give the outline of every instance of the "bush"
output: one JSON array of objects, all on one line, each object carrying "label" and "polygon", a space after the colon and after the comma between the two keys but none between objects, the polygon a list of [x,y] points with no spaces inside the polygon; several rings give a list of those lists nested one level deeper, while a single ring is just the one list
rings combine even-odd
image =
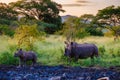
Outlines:
[{"label": "bush", "polygon": [[37,22],[39,32],[40,31],[41,31],[45,32],[49,34],[53,34],[55,31],[59,30],[58,26],[54,24],[42,22]]},{"label": "bush", "polygon": [[90,33],[90,35],[97,36],[103,36],[104,35],[101,29],[92,27],[89,27],[85,28],[86,31]]},{"label": "bush", "polygon": [[106,50],[105,47],[106,46],[101,46],[100,48],[99,46],[99,51],[101,54],[102,57],[104,55]]},{"label": "bush", "polygon": [[79,38],[83,38],[90,35],[90,34],[83,29],[81,29],[77,32],[76,37]]},{"label": "bush", "polygon": [[43,32],[39,32],[37,29],[37,26],[35,25],[30,25],[32,26],[27,25],[23,25],[21,26],[20,27],[16,29],[15,33],[14,38],[18,40],[18,45],[19,49],[21,47],[23,47],[27,50],[32,50],[33,48],[33,44],[35,41],[35,40],[39,38],[40,39],[39,37],[43,38],[41,37],[45,35],[44,34]]},{"label": "bush", "polygon": [[120,57],[120,49],[118,49],[117,52],[117,56]]},{"label": "bush", "polygon": [[14,58],[14,55],[10,52],[6,51],[0,54],[0,61],[1,59],[0,64],[4,64],[9,65],[14,64],[14,65],[18,64],[18,62],[17,58]]},{"label": "bush", "polygon": [[[14,52],[15,52],[17,47],[16,46],[16,45],[11,44],[6,46],[7,47],[6,50],[1,51],[0,54],[0,64],[11,65],[11,64],[14,65],[18,64],[19,61],[17,60],[19,59],[14,57]],[[5,46],[5,45],[4,44],[4,46]]]},{"label": "bush", "polygon": [[114,32],[112,31],[107,31],[109,32],[105,32],[104,35],[105,36],[109,37],[113,36]]},{"label": "bush", "polygon": [[0,25],[0,34],[8,35],[9,36],[13,36],[14,34],[14,30],[12,30],[9,26],[5,25]]}]

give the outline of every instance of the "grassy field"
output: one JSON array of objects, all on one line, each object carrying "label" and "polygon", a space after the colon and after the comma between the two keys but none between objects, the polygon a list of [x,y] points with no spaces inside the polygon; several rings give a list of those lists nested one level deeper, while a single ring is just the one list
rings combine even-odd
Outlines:
[{"label": "grassy field", "polygon": [[[86,59],[79,59],[79,61],[77,62],[73,62],[69,63],[67,60],[67,58],[63,56],[64,52],[64,40],[66,39],[62,38],[64,37],[58,36],[53,35],[48,37],[44,40],[40,41],[36,41],[34,44],[34,50],[37,54],[38,58],[38,63],[44,65],[61,65],[78,66],[90,66],[91,64],[91,60],[90,58]],[[93,36],[77,40],[78,43],[93,43],[97,45],[99,49],[99,52],[101,56],[99,62],[98,59],[95,59],[95,64],[96,66],[107,67],[112,66],[116,66],[120,65],[120,40],[115,42],[111,36],[111,38],[105,37],[91,37]],[[17,47],[16,45],[16,41],[6,36],[0,36],[0,64],[5,64],[10,65],[12,64],[17,65],[18,63],[18,59],[13,57],[14,53],[15,52]]]}]

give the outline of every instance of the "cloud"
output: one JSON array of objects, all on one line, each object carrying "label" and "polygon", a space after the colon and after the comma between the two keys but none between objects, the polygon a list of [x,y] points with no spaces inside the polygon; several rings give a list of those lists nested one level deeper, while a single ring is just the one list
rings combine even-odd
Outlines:
[{"label": "cloud", "polygon": [[62,4],[62,6],[67,7],[76,7],[85,6],[89,5],[86,3],[91,3],[87,0],[75,0],[77,1],[73,1],[75,2],[73,3]]},{"label": "cloud", "polygon": [[85,6],[81,4],[62,4],[62,6],[69,7],[76,7],[77,5],[77,7],[81,6]]},{"label": "cloud", "polygon": [[75,2],[80,3],[91,3],[89,1],[85,0],[78,0]]}]

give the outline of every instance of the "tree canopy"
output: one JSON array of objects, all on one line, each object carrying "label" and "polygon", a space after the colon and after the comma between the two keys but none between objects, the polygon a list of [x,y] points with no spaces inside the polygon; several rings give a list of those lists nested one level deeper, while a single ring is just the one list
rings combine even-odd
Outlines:
[{"label": "tree canopy", "polygon": [[[110,6],[105,8],[101,10],[100,9],[96,16],[96,21],[97,19],[98,23],[102,25],[101,27],[107,28],[108,30],[113,31],[115,36],[116,36],[120,35],[120,29],[117,28],[120,28],[120,27],[115,27],[120,25],[120,6],[114,7],[116,6]],[[118,29],[115,29],[116,28]]]},{"label": "tree canopy", "polygon": [[90,14],[83,14],[85,15],[81,15],[80,18],[84,23],[89,23],[95,18],[94,15]]},{"label": "tree canopy", "polygon": [[63,26],[63,30],[62,31],[64,36],[66,36],[68,40],[75,40],[75,38],[84,38],[84,37],[89,35],[89,33],[84,29],[88,26],[82,22],[81,18],[75,17],[71,17],[69,18],[65,21],[65,22]]},{"label": "tree canopy", "polygon": [[[30,1],[26,0],[20,0],[22,1],[18,1],[14,3],[10,3],[10,4],[15,11],[16,11],[21,15],[22,15],[28,19],[35,19],[39,21],[43,21],[43,22],[56,25],[57,26],[54,26],[56,30],[59,30],[61,27],[61,16],[60,18],[59,13],[60,11],[64,12],[64,10],[62,10],[62,6],[59,4],[50,0],[28,0]],[[54,29],[53,31],[50,32],[53,33]],[[46,29],[47,31],[47,28]]]},{"label": "tree canopy", "polygon": [[110,6],[105,8],[101,10],[99,10],[99,11],[96,16],[97,16],[97,18],[99,21],[100,22],[110,26],[115,26],[120,25],[120,6],[116,7],[114,6]]},{"label": "tree canopy", "polygon": [[102,25],[98,24],[98,22],[96,20],[96,16],[95,16],[91,14],[83,14],[85,15],[81,15],[80,18],[81,23],[84,24],[85,31],[90,33],[90,35],[97,36],[103,36],[102,28],[100,26]]},{"label": "tree canopy", "polygon": [[8,5],[4,3],[0,3],[0,24],[11,25],[9,24],[13,21],[16,21],[17,19],[17,12],[12,9],[11,6]]},{"label": "tree canopy", "polygon": [[30,25],[32,26],[28,25],[21,25],[20,27],[16,29],[15,33],[14,38],[15,39],[18,41],[18,45],[19,49],[21,47],[23,47],[29,50],[33,49],[33,44],[35,40],[40,38],[41,40],[44,35],[44,33],[43,32],[39,32],[36,25]]}]

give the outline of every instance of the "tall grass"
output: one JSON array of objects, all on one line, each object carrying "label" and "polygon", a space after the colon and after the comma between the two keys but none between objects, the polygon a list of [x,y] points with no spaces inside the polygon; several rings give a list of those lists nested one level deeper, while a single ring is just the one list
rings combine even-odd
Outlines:
[{"label": "tall grass", "polygon": [[[70,60],[65,57],[64,54],[64,41],[65,39],[63,37],[59,36],[52,35],[52,36],[47,37],[45,40],[39,41],[34,42],[34,46],[33,50],[37,53],[38,60],[37,60],[39,64],[46,65],[61,65],[78,66],[88,66],[92,65],[91,60],[90,58],[86,59],[79,59],[78,62],[74,62],[74,61],[69,62]],[[120,65],[120,41],[115,42],[111,36],[111,38],[105,37],[88,37],[86,38],[77,40],[78,43],[93,43],[97,45],[99,49],[100,58],[99,62],[97,58],[96,57],[94,61],[96,63],[93,65],[107,67],[111,66],[115,66]],[[4,36],[0,36],[0,64],[11,64],[18,65],[18,59],[13,57],[14,53],[15,52],[17,47],[15,41],[16,40],[11,39],[8,37]]]},{"label": "tall grass", "polygon": [[16,45],[14,44],[10,44],[9,42],[10,38],[4,35],[2,36],[0,36],[0,64],[9,64],[7,65],[12,64],[17,64],[18,63],[16,57],[15,59],[13,55],[15,54],[13,54],[16,48]]}]

